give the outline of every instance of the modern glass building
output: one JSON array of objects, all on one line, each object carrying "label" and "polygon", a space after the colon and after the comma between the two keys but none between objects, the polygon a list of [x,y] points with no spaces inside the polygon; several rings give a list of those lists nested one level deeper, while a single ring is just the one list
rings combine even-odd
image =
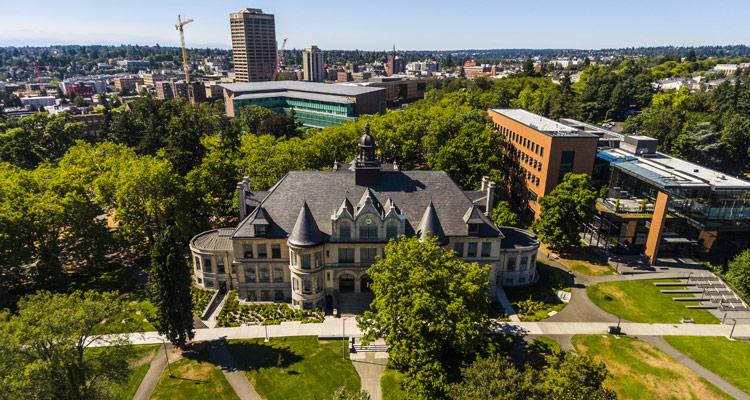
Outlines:
[{"label": "modern glass building", "polygon": [[223,84],[227,116],[235,116],[240,114],[243,107],[254,105],[262,106],[280,114],[288,115],[307,127],[315,127],[319,128],[336,125],[352,120],[363,114],[372,114],[384,112],[386,107],[386,92],[385,88],[349,86],[310,82],[296,81],[271,81],[267,82]]}]

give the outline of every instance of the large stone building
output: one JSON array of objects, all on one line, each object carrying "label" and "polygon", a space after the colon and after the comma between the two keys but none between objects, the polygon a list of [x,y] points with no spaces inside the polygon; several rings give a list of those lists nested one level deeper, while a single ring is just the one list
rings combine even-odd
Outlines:
[{"label": "large stone building", "polygon": [[489,265],[490,296],[500,286],[525,285],[536,281],[536,254],[539,244],[535,237],[519,229],[495,226],[486,213],[493,203],[495,184],[484,178],[481,191],[463,191],[442,171],[400,171],[394,164],[381,164],[375,157],[375,142],[367,127],[359,142],[359,153],[351,164],[336,163],[331,171],[294,171],[287,174],[268,191],[251,191],[247,178],[238,184],[241,221],[237,227],[213,230],[196,235],[190,242],[195,282],[200,287],[235,289],[240,298],[250,301],[290,301],[295,308],[312,309],[336,304],[340,294],[369,292],[368,267],[380,257],[387,242],[401,235],[436,238],[439,244],[453,250],[464,260]]},{"label": "large stone building", "polygon": [[275,33],[275,20],[273,14],[266,14],[260,9],[245,8],[237,12],[230,14],[230,23],[232,43],[232,50],[235,78],[236,82],[245,82],[268,81],[272,79],[277,55],[277,45]]}]

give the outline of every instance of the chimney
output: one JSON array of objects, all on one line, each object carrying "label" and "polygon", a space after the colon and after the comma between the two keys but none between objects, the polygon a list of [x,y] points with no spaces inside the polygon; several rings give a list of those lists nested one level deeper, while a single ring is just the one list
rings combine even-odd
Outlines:
[{"label": "chimney", "polygon": [[244,220],[246,213],[245,197],[246,195],[245,186],[242,181],[237,184],[238,198],[239,210],[240,216],[240,220]]},{"label": "chimney", "polygon": [[245,191],[248,192],[250,191],[249,178],[249,176],[243,176],[242,183],[244,186]]},{"label": "chimney", "polygon": [[487,184],[489,180],[489,177],[487,176],[482,176],[481,187],[481,189],[479,190],[483,191],[487,190]]},{"label": "chimney", "polygon": [[496,183],[488,180],[487,187],[486,206],[485,215],[491,218],[492,210],[494,205],[495,191]]}]

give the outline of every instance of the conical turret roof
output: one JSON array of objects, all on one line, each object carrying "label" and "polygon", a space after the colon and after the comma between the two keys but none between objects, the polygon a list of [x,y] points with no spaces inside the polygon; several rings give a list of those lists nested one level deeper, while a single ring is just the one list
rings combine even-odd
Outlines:
[{"label": "conical turret roof", "polygon": [[289,245],[301,247],[309,247],[316,246],[324,242],[324,238],[316,223],[312,213],[309,208],[306,202],[304,202],[288,240]]},{"label": "conical turret roof", "polygon": [[435,208],[431,200],[423,215],[418,228],[417,234],[422,239],[429,237],[436,237],[438,244],[445,244],[447,241]]}]

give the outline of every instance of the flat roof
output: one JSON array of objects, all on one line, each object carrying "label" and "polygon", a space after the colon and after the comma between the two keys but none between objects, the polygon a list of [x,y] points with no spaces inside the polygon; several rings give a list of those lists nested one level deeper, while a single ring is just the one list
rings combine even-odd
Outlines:
[{"label": "flat roof", "polygon": [[490,110],[534,129],[542,133],[552,136],[581,137],[599,137],[592,133],[581,130],[575,128],[531,112],[521,109],[499,109],[493,108]]},{"label": "flat roof", "polygon": [[303,100],[310,100],[334,103],[352,104],[355,103],[354,98],[350,96],[332,95],[309,92],[289,91],[284,90],[278,91],[243,94],[235,97],[234,100],[239,100],[258,99],[279,97],[292,98]]},{"label": "flat roof", "polygon": [[291,91],[304,92],[343,96],[354,96],[387,90],[386,88],[329,84],[316,82],[298,81],[265,81],[261,82],[229,83],[220,84],[221,87],[238,94],[243,94],[253,92]]},{"label": "flat roof", "polygon": [[717,189],[733,189],[750,190],[750,182],[723,173],[691,162],[670,156],[659,152],[643,157],[621,149],[606,149],[598,152],[597,156],[611,162],[614,167],[622,170],[651,182],[659,187],[709,187]]}]

